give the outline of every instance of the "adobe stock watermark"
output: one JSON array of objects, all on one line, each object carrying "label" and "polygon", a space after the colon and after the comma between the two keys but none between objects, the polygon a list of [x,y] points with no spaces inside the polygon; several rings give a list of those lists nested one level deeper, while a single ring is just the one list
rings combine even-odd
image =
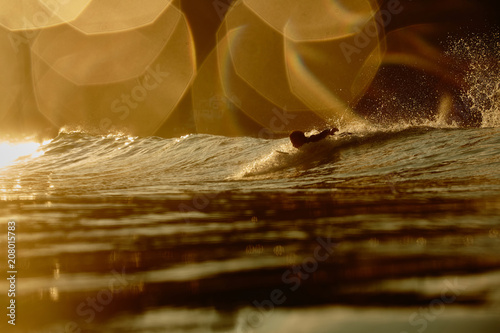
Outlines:
[{"label": "adobe stock watermark", "polygon": [[197,111],[202,119],[206,121],[222,121],[224,116],[225,112],[230,112],[237,108],[236,105],[241,105],[241,102],[236,95],[227,96],[220,94],[213,94],[210,98],[202,100],[200,107]]},{"label": "adobe stock watermark", "polygon": [[397,195],[398,193],[398,192],[395,185],[396,185],[392,178],[391,174],[386,174],[388,175],[385,175],[386,184],[390,187],[391,191],[391,192],[393,195]]},{"label": "adobe stock watermark", "polygon": [[[192,202],[192,206],[184,203],[178,205],[179,211],[185,215],[190,212],[200,212],[206,209],[209,205],[211,201],[217,197],[220,193],[211,193],[205,194],[197,194],[193,197]],[[184,218],[185,223],[190,223],[191,219],[186,215]]]},{"label": "adobe stock watermark", "polygon": [[408,323],[415,328],[412,332],[402,331],[399,333],[413,333],[411,332],[423,333],[427,329],[429,322],[434,322],[437,318],[440,315],[445,311],[446,305],[454,303],[457,299],[467,288],[467,286],[460,285],[457,276],[453,282],[452,282],[447,279],[444,282],[444,286],[441,291],[440,297],[432,300],[426,307],[422,307],[417,311],[414,312],[409,316]]},{"label": "adobe stock watermark", "polygon": [[59,13],[62,7],[70,2],[70,0],[47,0],[43,1],[39,1],[39,3],[47,8],[47,11],[41,10],[34,13],[30,18],[23,15],[22,19],[24,28],[22,32],[13,32],[9,33],[8,37],[16,53],[19,52],[19,47],[21,44],[25,44],[29,45],[31,40],[35,38],[39,32],[38,28],[42,28],[48,26],[51,19]]},{"label": "adobe stock watermark", "polygon": [[287,287],[282,289],[276,288],[269,293],[269,298],[261,301],[255,300],[252,303],[254,307],[250,313],[246,315],[246,320],[237,327],[237,333],[249,333],[263,325],[265,319],[271,316],[276,306],[284,304],[287,300],[287,293],[295,292],[299,289],[303,281],[307,280],[318,268],[320,263],[325,261],[332,255],[337,244],[333,242],[330,238],[324,239],[320,237],[315,239],[318,244],[314,251],[313,256],[305,258],[300,265],[297,265],[285,271],[282,275],[281,280]]},{"label": "adobe stock watermark", "polygon": [[400,14],[404,9],[399,0],[390,0],[387,4],[387,9],[380,9],[375,16],[375,20],[365,26],[363,30],[358,29],[356,32],[357,34],[353,41],[354,45],[343,41],[340,45],[341,50],[348,64],[352,63],[352,56],[355,54],[360,54],[362,49],[366,48],[371,42],[373,38],[377,38],[381,30],[389,25],[394,15]]},{"label": "adobe stock watermark", "polygon": [[[149,92],[150,92],[158,88],[170,74],[170,73],[162,71],[160,66],[158,63],[154,68],[150,67],[147,69],[143,78],[138,80],[138,84],[133,87],[127,94],[123,93],[120,97],[113,100],[110,106],[111,112],[116,115],[113,117],[115,121],[119,120],[124,121],[130,116],[131,111],[139,107],[141,103],[147,99]],[[99,126],[102,131],[114,130],[113,125],[114,121],[108,117],[100,119]]]},{"label": "adobe stock watermark", "polygon": [[261,129],[258,134],[258,137],[262,139],[273,139],[276,132],[281,132],[285,130],[287,125],[289,125],[291,120],[295,119],[297,115],[288,112],[286,106],[281,109],[276,108],[275,106],[272,110],[273,115],[269,121],[268,126]]},{"label": "adobe stock watermark", "polygon": [[[242,106],[241,100],[235,95],[227,96],[214,94],[208,99],[202,101],[201,108],[198,112],[203,119],[211,121],[222,121],[225,112],[236,111],[241,104]],[[271,111],[272,115],[267,126],[260,129],[258,133],[257,137],[263,139],[271,139],[275,138],[275,132],[283,132],[290,123],[290,121],[295,119],[297,115],[289,112],[288,113],[286,105],[281,109],[274,107]]]},{"label": "adobe stock watermark", "polygon": [[[115,294],[118,294],[131,284],[132,280],[131,279],[127,280],[125,274],[125,269],[123,268],[121,273],[115,270],[112,271],[113,277],[109,280],[108,287],[100,290],[96,293],[95,297],[88,297],[77,306],[75,311],[82,318],[85,323],[90,324],[97,316],[96,312],[99,313],[103,311],[105,307],[109,305],[113,300]],[[66,333],[80,333],[83,331],[79,324],[73,320],[65,324],[64,331]]]}]

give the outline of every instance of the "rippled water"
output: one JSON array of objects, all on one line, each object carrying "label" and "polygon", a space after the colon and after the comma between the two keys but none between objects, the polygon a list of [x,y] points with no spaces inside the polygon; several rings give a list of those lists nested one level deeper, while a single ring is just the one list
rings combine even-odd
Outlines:
[{"label": "rippled water", "polygon": [[[153,137],[95,136],[81,132],[62,132],[56,138],[0,170],[0,217],[5,228],[7,220],[17,221],[18,332],[308,332],[497,332],[500,325],[500,130],[496,127],[471,129],[429,126],[350,131],[296,151],[286,139],[271,140],[194,135],[173,139]],[[8,289],[5,280],[0,283],[2,290]],[[2,304],[8,301],[5,293],[1,294]],[[7,242],[1,239],[2,253]]]}]

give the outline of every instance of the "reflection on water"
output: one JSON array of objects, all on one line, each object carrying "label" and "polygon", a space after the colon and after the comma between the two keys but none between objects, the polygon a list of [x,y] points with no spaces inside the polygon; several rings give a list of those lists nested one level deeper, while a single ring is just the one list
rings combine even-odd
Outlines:
[{"label": "reflection on water", "polygon": [[[2,215],[18,218],[19,278],[19,312],[29,313],[30,320],[19,319],[19,328],[35,331],[59,331],[67,325],[98,331],[249,332],[287,331],[296,332],[306,329],[349,331],[347,327],[360,315],[367,320],[354,326],[361,331],[374,325],[382,331],[391,329],[413,331],[421,324],[410,325],[407,318],[420,307],[426,307],[436,299],[441,299],[445,286],[453,290],[444,293],[452,302],[430,306],[437,323],[429,320],[429,331],[434,332],[451,323],[459,330],[454,318],[464,317],[493,331],[500,323],[496,314],[500,300],[499,288],[500,202],[497,197],[470,199],[442,199],[430,193],[424,198],[381,199],[391,191],[388,187],[352,194],[306,190],[296,193],[218,194],[202,212],[183,212],[181,207],[193,205],[191,200],[170,198],[146,199],[121,197],[97,199],[67,199],[3,201],[0,207]],[[283,292],[276,297],[275,290]]]}]

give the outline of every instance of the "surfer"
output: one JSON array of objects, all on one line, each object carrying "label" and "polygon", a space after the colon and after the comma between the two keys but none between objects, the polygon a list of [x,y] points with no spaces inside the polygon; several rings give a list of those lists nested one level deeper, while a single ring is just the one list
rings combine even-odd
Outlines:
[{"label": "surfer", "polygon": [[330,135],[336,134],[334,133],[340,131],[336,128],[332,128],[330,129],[326,129],[321,132],[318,134],[312,135],[308,137],[301,131],[293,131],[290,135],[290,140],[292,144],[295,148],[299,148],[303,145],[308,143],[320,141],[320,140],[324,139]]}]

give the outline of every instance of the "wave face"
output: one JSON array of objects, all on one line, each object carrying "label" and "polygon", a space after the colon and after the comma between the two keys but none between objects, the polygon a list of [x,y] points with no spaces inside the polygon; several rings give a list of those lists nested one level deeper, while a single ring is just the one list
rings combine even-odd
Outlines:
[{"label": "wave face", "polygon": [[406,185],[427,187],[430,181],[451,193],[465,191],[472,188],[486,191],[498,181],[499,158],[497,152],[500,142],[497,128],[467,129],[458,128],[410,127],[405,129],[365,130],[340,134],[318,143],[305,145],[302,149],[293,149],[288,139],[266,140],[245,137],[234,138],[206,135],[189,135],[175,139],[130,137],[117,135],[95,136],[80,132],[61,132],[55,139],[41,147],[37,157],[22,159],[3,172],[3,188],[9,195],[56,196],[138,195],[159,196],[169,193],[208,191],[299,190],[315,187],[334,186],[340,189],[352,186],[391,188],[395,186],[404,191]]}]

